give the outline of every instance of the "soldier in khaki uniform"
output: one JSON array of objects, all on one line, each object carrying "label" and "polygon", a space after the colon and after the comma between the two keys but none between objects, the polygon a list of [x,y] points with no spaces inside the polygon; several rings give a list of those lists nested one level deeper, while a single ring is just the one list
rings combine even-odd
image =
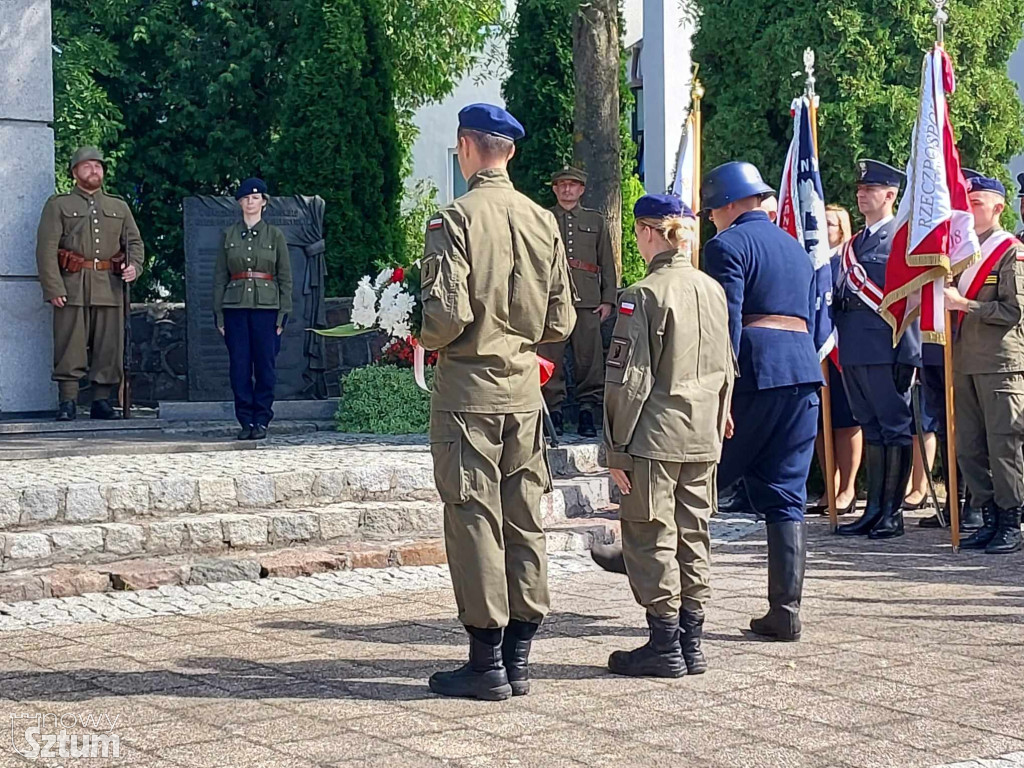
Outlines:
[{"label": "soldier in khaki uniform", "polygon": [[459,615],[470,636],[469,663],[455,671],[435,673],[430,679],[430,690],[443,695],[498,700],[529,692],[527,664],[531,641],[549,607],[544,533],[540,521],[540,497],[552,488],[542,430],[542,408],[537,347],[542,342],[560,342],[569,336],[575,320],[574,298],[563,247],[553,215],[514,190],[506,169],[517,139],[525,135],[522,126],[504,110],[489,104],[472,104],[459,113],[458,157],[470,191],[428,221],[421,275],[423,311],[422,342],[427,349],[439,351],[432,391],[430,437],[436,486],[444,506],[445,541]]},{"label": "soldier in khaki uniform", "polygon": [[38,230],[36,258],[44,299],[54,306],[54,380],[58,383],[59,399],[58,421],[74,420],[80,379],[88,373],[93,387],[92,419],[111,419],[116,417],[109,397],[123,375],[124,320],[123,316],[124,284],[136,280],[143,265],[144,247],[138,228],[126,201],[101,190],[106,164],[99,149],[84,146],[73,154],[68,168],[77,185],[70,193],[52,196],[44,206]]},{"label": "soldier in khaki uniform", "polygon": [[962,274],[956,287],[946,287],[946,308],[964,314],[954,342],[954,382],[959,462],[969,488],[973,505],[982,507],[983,526],[961,543],[964,549],[982,549],[991,554],[1013,553],[1021,549],[1021,515],[1024,502],[1024,345],[1024,245],[998,226],[1005,205],[1005,187],[997,180],[980,176],[969,179],[969,196],[982,249],[982,261]]},{"label": "soldier in khaki uniform", "polygon": [[[599,417],[603,397],[604,355],[601,324],[613,314],[616,300],[618,280],[608,225],[601,213],[582,207],[579,202],[585,190],[587,175],[579,169],[566,167],[552,176],[551,182],[558,202],[551,210],[555,215],[564,244],[571,275],[578,294],[576,325],[571,337],[575,376],[575,398],[580,407],[578,433],[584,437],[594,437],[596,433],[594,411]],[[562,404],[566,396],[564,365],[565,342],[542,346],[540,354],[556,363],[555,372],[542,389],[557,433],[562,434]]]},{"label": "soldier in khaki uniform", "polygon": [[634,208],[636,237],[641,255],[648,264],[647,276],[623,292],[607,363],[604,438],[611,475],[623,494],[620,509],[623,552],[627,574],[637,601],[647,609],[650,642],[630,652],[616,651],[609,658],[609,669],[618,675],[672,677],[706,672],[707,664],[700,646],[705,605],[710,596],[710,547],[709,524],[716,500],[715,467],[720,458],[735,374],[725,293],[716,280],[692,267],[692,250],[696,245],[693,212],[672,195],[649,195],[639,199]]}]

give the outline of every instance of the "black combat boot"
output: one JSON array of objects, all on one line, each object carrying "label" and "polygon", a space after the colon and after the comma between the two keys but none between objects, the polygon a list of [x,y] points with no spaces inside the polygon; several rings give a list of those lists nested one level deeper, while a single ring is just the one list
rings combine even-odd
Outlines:
[{"label": "black combat boot", "polygon": [[604,544],[596,543],[592,544],[590,552],[592,558],[603,570],[614,573],[626,575],[626,571],[621,541],[617,541],[610,544]]},{"label": "black combat boot", "polygon": [[750,628],[753,633],[780,641],[792,642],[800,639],[802,626],[799,615],[806,560],[804,521],[783,521],[767,525],[768,559],[768,593],[769,611],[764,617],[750,620]]},{"label": "black combat boot", "polygon": [[482,629],[467,627],[470,637],[469,662],[456,670],[434,673],[429,680],[429,687],[432,692],[445,696],[453,697],[472,698],[491,701],[499,701],[511,698],[512,692],[502,660],[501,639],[502,633],[500,629]]},{"label": "black combat boot", "polygon": [[638,677],[677,678],[686,675],[686,667],[681,651],[679,639],[679,619],[676,615],[666,619],[648,614],[647,619],[650,633],[649,640],[645,645],[631,651],[615,651],[609,656],[608,667],[613,674]]},{"label": "black combat boot", "polygon": [[878,521],[882,514],[886,464],[886,449],[883,445],[868,444],[864,448],[864,461],[867,479],[867,493],[865,507],[861,517],[856,522],[839,525],[836,530],[837,535],[867,535]]},{"label": "black combat boot", "polygon": [[247,426],[242,426],[236,437],[237,440],[248,440],[252,438],[253,425],[249,425]]},{"label": "black combat boot", "polygon": [[701,648],[701,642],[703,634],[704,614],[703,610],[688,610],[682,609],[679,616],[680,640],[681,651],[688,674],[693,675],[706,673],[708,665],[706,657]]},{"label": "black combat boot", "polygon": [[596,437],[596,431],[593,413],[589,409],[581,408],[579,415],[578,435],[581,437],[590,438]]},{"label": "black combat boot", "polygon": [[268,429],[267,426],[257,424],[252,427],[250,439],[255,440],[262,440],[266,438],[268,433]]},{"label": "black combat boot", "polygon": [[552,411],[550,415],[555,434],[562,437],[564,428],[563,425],[563,415],[561,411]]},{"label": "black combat boot", "polygon": [[71,400],[60,401],[56,417],[56,421],[61,422],[74,421],[77,416],[77,411],[75,402]]},{"label": "black combat boot", "polygon": [[982,526],[969,537],[961,542],[960,549],[975,550],[986,549],[997,533],[998,511],[993,501],[989,501],[981,507]]},{"label": "black combat boot", "polygon": [[520,696],[528,694],[530,689],[530,681],[528,663],[533,638],[540,624],[511,620],[505,629],[502,644],[502,657],[508,679],[511,686],[513,696]]},{"label": "black combat boot", "polygon": [[1022,547],[1021,526],[1022,507],[1007,509],[998,509],[998,517],[997,528],[994,536],[985,549],[986,554],[1008,554],[1020,551]]},{"label": "black combat boot", "polygon": [[96,420],[112,420],[117,418],[116,412],[108,399],[96,399],[92,402],[90,414],[90,418]]},{"label": "black combat boot", "polygon": [[913,446],[889,446],[886,451],[886,472],[884,484],[885,488],[883,496],[883,513],[868,535],[870,539],[877,540],[894,538],[904,535],[904,523],[902,511],[905,489],[911,474],[913,462]]},{"label": "black combat boot", "polygon": [[961,532],[972,532],[981,528],[983,524],[983,520],[980,509],[976,508],[971,502],[970,496],[965,494],[961,501],[960,507],[959,526]]}]

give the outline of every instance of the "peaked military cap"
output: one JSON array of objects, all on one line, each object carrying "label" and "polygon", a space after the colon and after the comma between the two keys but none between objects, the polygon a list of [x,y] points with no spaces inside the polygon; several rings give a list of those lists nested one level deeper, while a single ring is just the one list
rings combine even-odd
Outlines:
[{"label": "peaked military cap", "polygon": [[520,122],[503,108],[494,105],[483,103],[474,103],[463,108],[459,113],[459,127],[505,138],[514,141],[521,139],[525,136],[525,130]]},{"label": "peaked military cap", "polygon": [[551,181],[552,185],[562,180],[566,180],[577,181],[582,184],[586,184],[587,180],[587,176],[586,172],[577,168],[569,166],[565,166],[560,170],[552,174]]},{"label": "peaked military cap", "polygon": [[661,194],[659,195],[645,195],[637,200],[633,210],[635,218],[653,218],[657,219],[678,216],[686,218],[695,218],[693,210],[677,196],[669,194]]},{"label": "peaked military cap", "polygon": [[84,146],[75,151],[70,160],[68,168],[70,173],[80,163],[92,160],[98,161],[106,167],[106,161],[100,149],[92,146]]},{"label": "peaked military cap", "polygon": [[905,174],[897,169],[885,163],[869,159],[863,159],[858,162],[858,184],[868,186],[884,186],[900,188],[905,180]]},{"label": "peaked military cap", "polygon": [[267,185],[261,178],[252,177],[244,180],[239,186],[235,194],[235,199],[240,200],[245,197],[254,194],[268,195]]},{"label": "peaked military cap", "polygon": [[989,177],[971,169],[962,169],[967,182],[968,192],[974,192],[983,191],[995,193],[1005,198],[1006,194],[1006,189],[1002,182],[997,179]]}]

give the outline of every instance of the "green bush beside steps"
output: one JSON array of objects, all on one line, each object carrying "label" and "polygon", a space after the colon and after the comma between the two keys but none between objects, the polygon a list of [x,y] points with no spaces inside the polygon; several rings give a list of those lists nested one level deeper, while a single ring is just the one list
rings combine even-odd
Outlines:
[{"label": "green bush beside steps", "polygon": [[[374,364],[351,371],[341,378],[341,398],[336,417],[337,431],[349,433],[393,435],[424,434],[428,431],[430,411],[430,395],[417,387],[411,368],[385,364]],[[426,374],[428,387],[432,382],[433,370],[428,368]]]}]

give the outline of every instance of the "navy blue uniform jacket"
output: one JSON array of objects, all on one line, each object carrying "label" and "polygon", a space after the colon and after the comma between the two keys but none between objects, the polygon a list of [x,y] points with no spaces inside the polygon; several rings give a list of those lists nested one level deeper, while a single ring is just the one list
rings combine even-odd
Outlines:
[{"label": "navy blue uniform jacket", "polygon": [[764,328],[742,327],[743,316],[774,314],[801,318],[807,322],[809,331],[813,331],[816,305],[815,277],[809,256],[795,239],[771,222],[763,211],[751,211],[741,215],[732,226],[717,235],[705,245],[705,270],[724,287],[728,303],[730,335],[738,360],[740,376],[736,383],[735,392],[762,390],[804,384],[822,384],[821,369],[812,334]]}]

